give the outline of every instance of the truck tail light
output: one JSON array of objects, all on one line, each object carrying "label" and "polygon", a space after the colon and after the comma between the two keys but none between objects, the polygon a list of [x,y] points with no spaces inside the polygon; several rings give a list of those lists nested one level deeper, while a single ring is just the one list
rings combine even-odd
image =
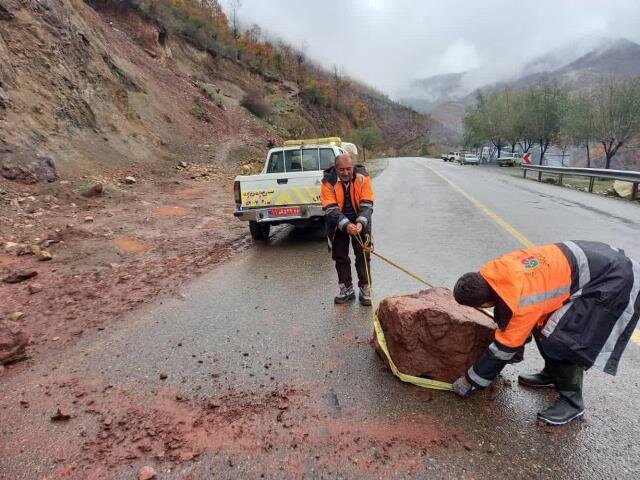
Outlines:
[{"label": "truck tail light", "polygon": [[240,181],[235,181],[234,184],[234,193],[235,203],[239,205],[240,203],[241,205],[241,194]]}]

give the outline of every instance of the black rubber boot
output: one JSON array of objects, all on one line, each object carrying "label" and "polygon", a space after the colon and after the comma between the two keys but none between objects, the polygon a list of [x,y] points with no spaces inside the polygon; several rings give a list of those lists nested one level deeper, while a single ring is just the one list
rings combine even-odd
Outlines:
[{"label": "black rubber boot", "polygon": [[550,425],[564,425],[575,419],[580,418],[584,413],[584,403],[582,395],[583,376],[584,370],[580,367],[575,365],[551,362],[548,365],[559,393],[559,397],[554,404],[544,409],[538,413],[538,419]]},{"label": "black rubber boot", "polygon": [[555,387],[554,380],[549,371],[549,368],[545,361],[545,366],[542,371],[537,373],[527,374],[523,374],[518,376],[518,380],[519,384],[527,387],[540,388],[544,388]]}]

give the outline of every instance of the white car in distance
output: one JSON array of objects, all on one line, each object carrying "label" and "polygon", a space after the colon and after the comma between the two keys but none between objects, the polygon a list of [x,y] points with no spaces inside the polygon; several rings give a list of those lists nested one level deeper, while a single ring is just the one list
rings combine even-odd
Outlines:
[{"label": "white car in distance", "polygon": [[470,164],[473,165],[479,165],[479,159],[477,155],[469,153],[465,153],[460,155],[460,158],[459,163],[462,165]]}]

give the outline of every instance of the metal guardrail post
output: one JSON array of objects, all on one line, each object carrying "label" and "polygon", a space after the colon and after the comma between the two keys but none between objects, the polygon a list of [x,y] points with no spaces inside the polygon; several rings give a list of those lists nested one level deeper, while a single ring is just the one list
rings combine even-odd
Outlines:
[{"label": "metal guardrail post", "polygon": [[593,193],[596,179],[613,180],[618,180],[631,183],[632,185],[631,200],[638,200],[640,195],[640,171],[629,171],[593,168],[573,167],[561,167],[534,165],[522,165],[523,173],[523,177],[527,179],[527,170],[536,171],[538,174],[538,181],[541,182],[543,174],[554,174],[558,175],[559,184],[562,185],[564,176],[580,176],[589,178],[589,183],[588,192]]}]

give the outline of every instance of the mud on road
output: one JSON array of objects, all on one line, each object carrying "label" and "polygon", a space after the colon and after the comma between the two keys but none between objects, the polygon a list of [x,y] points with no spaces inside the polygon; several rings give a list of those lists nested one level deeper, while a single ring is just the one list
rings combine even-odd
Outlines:
[{"label": "mud on road", "polygon": [[[232,216],[232,175],[218,167],[183,164],[166,170],[113,172],[110,176],[85,177],[36,187],[0,180],[0,279],[17,272],[37,273],[35,277],[13,284],[0,282],[0,317],[15,331],[23,331],[31,338],[27,352],[31,360],[5,367],[3,375],[9,375],[37,362],[49,351],[66,348],[90,329],[101,329],[120,315],[149,301],[159,294],[180,295],[181,283],[252,245],[245,225]],[[49,253],[52,259],[42,258]]]}]

